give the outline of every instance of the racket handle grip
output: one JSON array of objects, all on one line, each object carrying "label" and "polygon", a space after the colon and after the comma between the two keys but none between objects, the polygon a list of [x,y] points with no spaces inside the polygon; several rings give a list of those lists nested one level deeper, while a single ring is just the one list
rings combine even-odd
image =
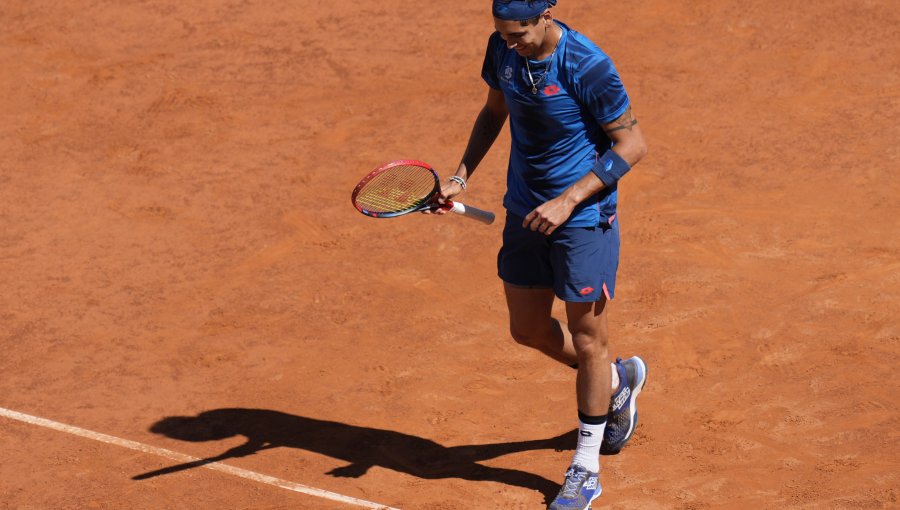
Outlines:
[{"label": "racket handle grip", "polygon": [[467,206],[459,202],[452,202],[452,205],[449,210],[453,212],[486,224],[492,224],[495,219],[494,213],[476,208],[471,206]]}]

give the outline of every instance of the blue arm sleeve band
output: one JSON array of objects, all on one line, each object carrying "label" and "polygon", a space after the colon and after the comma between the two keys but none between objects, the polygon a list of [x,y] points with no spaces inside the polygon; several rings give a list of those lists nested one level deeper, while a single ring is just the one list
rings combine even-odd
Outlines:
[{"label": "blue arm sleeve band", "polygon": [[611,149],[605,152],[597,161],[591,171],[603,182],[605,186],[610,186],[614,184],[626,174],[631,168],[627,162]]}]

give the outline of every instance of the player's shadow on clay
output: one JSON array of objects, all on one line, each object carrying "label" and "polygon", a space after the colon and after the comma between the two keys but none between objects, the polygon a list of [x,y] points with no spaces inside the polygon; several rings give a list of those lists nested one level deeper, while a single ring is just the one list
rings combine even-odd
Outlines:
[{"label": "player's shadow on clay", "polygon": [[254,454],[263,450],[282,447],[303,449],[346,461],[348,465],[331,470],[327,474],[338,477],[360,478],[374,465],[426,479],[456,478],[475,481],[491,481],[536,490],[552,499],[560,485],[535,474],[519,470],[485,466],[478,462],[513,453],[541,449],[569,450],[576,442],[576,430],[552,438],[502,443],[445,447],[431,440],[393,431],[351,425],[266,410],[236,408],[206,411],[194,417],[178,416],[164,418],[153,425],[149,431],[175,439],[196,442],[220,440],[239,435],[248,438],[245,443],[213,457],[173,466],[135,476],[133,480],[143,480],[220,461]]}]

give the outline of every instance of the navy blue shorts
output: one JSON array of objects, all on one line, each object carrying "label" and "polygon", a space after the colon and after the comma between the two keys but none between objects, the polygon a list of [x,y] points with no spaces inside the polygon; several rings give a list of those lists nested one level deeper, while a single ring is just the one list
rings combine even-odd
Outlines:
[{"label": "navy blue shorts", "polygon": [[505,282],[514,286],[530,288],[552,288],[557,297],[568,302],[598,302],[604,295],[609,299],[613,299],[620,244],[618,221],[595,227],[565,227],[558,229],[548,236],[522,227],[523,218],[507,212],[506,223],[503,232],[503,245],[498,254],[498,275]]}]

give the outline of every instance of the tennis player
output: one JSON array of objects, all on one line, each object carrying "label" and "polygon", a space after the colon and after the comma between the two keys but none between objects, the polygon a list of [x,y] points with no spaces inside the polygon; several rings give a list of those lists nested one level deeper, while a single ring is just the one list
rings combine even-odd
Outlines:
[{"label": "tennis player", "polygon": [[[619,224],[616,219],[618,181],[646,154],[647,147],[623,85],[610,58],[585,36],[554,19],[551,9],[557,0],[493,0],[494,31],[488,43],[481,75],[489,88],[485,105],[477,117],[457,173],[442,185],[440,203],[462,192],[509,117],[512,140],[504,205],[507,211],[502,247],[498,255],[498,276],[503,280],[513,339],[577,369],[576,384],[579,434],[575,454],[559,493],[549,509],[584,510],[601,494],[599,454],[617,454],[630,438],[637,423],[636,398],[646,381],[647,367],[639,356],[611,363],[608,354],[607,309],[614,292],[619,253]],[[554,296],[564,301],[568,324],[562,324],[550,316]]]}]

